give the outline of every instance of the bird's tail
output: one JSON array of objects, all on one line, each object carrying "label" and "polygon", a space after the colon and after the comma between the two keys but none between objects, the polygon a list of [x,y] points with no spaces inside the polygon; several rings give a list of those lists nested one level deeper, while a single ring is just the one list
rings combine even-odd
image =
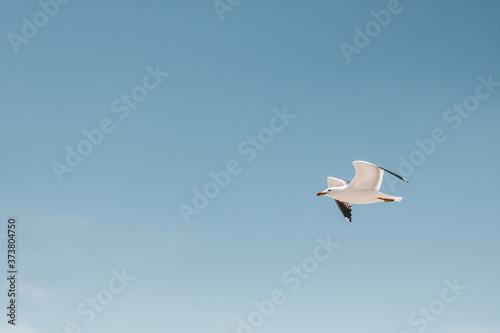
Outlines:
[{"label": "bird's tail", "polygon": [[381,201],[379,202],[400,202],[402,199],[402,197],[389,196],[389,195],[382,194],[377,198]]}]

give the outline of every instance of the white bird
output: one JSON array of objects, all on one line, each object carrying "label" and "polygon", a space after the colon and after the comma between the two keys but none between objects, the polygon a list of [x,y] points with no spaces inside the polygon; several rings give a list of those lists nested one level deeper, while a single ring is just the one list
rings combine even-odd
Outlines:
[{"label": "white bird", "polygon": [[369,204],[379,202],[388,202],[401,201],[403,197],[395,197],[379,192],[383,178],[383,173],[385,171],[408,183],[408,180],[392,172],[368,162],[362,161],[354,161],[353,164],[356,171],[355,175],[351,182],[337,178],[327,177],[328,188],[325,190],[316,194],[319,196],[323,195],[333,198],[348,222],[351,222],[351,204]]}]

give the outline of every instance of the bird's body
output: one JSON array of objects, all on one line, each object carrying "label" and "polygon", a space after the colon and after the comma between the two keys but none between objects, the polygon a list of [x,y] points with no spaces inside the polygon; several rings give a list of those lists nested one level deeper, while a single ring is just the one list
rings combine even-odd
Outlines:
[{"label": "bird's body", "polygon": [[355,168],[356,172],[355,176],[351,182],[333,177],[327,177],[328,187],[325,191],[316,193],[319,195],[324,195],[334,199],[348,222],[351,222],[351,204],[368,204],[380,202],[387,202],[402,201],[401,197],[390,196],[380,192],[379,191],[383,178],[384,171],[393,175],[406,182],[410,181],[387,170],[370,163],[362,161],[354,161],[353,164]]},{"label": "bird's body", "polygon": [[396,197],[384,194],[380,192],[372,190],[354,189],[348,185],[343,188],[332,188],[332,193],[331,197],[337,200],[354,204],[370,204],[379,202],[394,201],[400,201],[403,199],[400,197]]}]

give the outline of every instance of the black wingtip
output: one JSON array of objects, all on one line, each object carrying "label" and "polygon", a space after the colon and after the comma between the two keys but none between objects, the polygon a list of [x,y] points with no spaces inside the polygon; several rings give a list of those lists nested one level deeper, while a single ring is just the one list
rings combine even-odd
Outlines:
[{"label": "black wingtip", "polygon": [[351,204],[349,203],[340,201],[335,199],[335,201],[337,204],[343,215],[350,224],[352,215],[351,210]]},{"label": "black wingtip", "polygon": [[389,173],[394,176],[408,183],[410,183],[410,181],[390,171],[381,167],[378,167],[383,170],[384,170],[384,171]]}]

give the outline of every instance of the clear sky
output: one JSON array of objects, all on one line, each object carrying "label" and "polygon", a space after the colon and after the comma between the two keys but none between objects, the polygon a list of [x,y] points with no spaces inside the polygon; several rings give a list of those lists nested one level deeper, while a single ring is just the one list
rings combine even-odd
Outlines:
[{"label": "clear sky", "polygon": [[[247,0],[195,1],[5,1],[0,4],[0,66],[1,206],[0,243],[2,276],[7,276],[7,218],[17,218],[16,327],[7,323],[8,280],[1,282],[1,332],[40,333],[83,332],[172,332],[193,333],[314,332],[323,333],[382,332],[499,333],[500,227],[498,220],[500,93],[499,1],[251,1]],[[328,175],[349,180],[354,176],[353,160],[369,161],[410,179],[410,185],[386,174],[381,192],[403,197],[403,202],[353,206],[353,222],[348,224],[332,200],[315,194],[325,188]]]}]

